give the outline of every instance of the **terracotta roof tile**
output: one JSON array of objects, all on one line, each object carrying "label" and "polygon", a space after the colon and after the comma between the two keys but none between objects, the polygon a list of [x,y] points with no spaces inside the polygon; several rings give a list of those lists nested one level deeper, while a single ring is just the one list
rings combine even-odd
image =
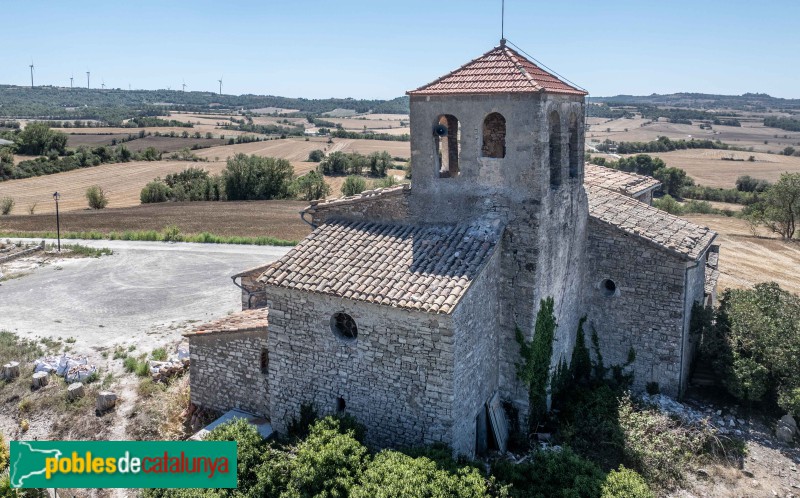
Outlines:
[{"label": "terracotta roof tile", "polygon": [[661,184],[657,179],[650,177],[587,163],[585,164],[584,183],[586,184],[601,187],[635,197],[649,190],[659,187]]},{"label": "terracotta roof tile", "polygon": [[249,309],[233,313],[223,318],[197,326],[197,327],[190,332],[183,334],[185,336],[191,336],[205,334],[232,333],[249,331],[262,330],[266,331],[268,323],[268,308],[257,308],[255,309]]},{"label": "terracotta roof tile", "polygon": [[[451,313],[493,251],[499,236],[499,224],[469,225],[430,225],[426,226],[338,221],[324,224],[313,232],[283,258],[269,266],[259,280],[267,285],[296,289],[404,308],[443,313]],[[309,286],[308,281],[316,282]]]},{"label": "terracotta roof tile", "polygon": [[541,92],[580,95],[588,95],[585,91],[577,88],[563,81],[556,76],[541,68],[508,46],[501,45],[429,84],[406,93],[413,95],[470,94],[521,93],[536,93]]},{"label": "terracotta roof tile", "polygon": [[700,226],[639,201],[608,189],[586,183],[585,188],[588,196],[590,216],[602,222],[609,224],[629,233],[650,241],[688,259],[696,260],[704,253],[716,236],[715,232],[706,227]]}]

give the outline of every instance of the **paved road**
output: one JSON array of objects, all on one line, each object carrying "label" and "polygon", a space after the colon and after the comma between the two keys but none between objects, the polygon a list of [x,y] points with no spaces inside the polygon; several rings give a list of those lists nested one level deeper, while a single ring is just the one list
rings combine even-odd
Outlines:
[{"label": "paved road", "polygon": [[25,336],[75,337],[79,340],[75,348],[104,347],[120,343],[137,345],[143,351],[178,337],[181,331],[195,321],[205,321],[223,316],[240,308],[240,290],[233,285],[230,276],[240,271],[274,261],[290,250],[285,247],[149,242],[102,241],[66,241],[90,246],[111,248],[115,254],[97,259],[93,258],[68,259],[41,267],[25,277],[4,282],[0,287],[0,330],[10,330]]}]

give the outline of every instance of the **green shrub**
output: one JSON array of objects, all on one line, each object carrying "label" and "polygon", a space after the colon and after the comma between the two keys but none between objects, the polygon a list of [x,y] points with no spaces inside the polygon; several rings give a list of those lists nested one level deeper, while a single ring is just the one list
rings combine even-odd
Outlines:
[{"label": "green shrub", "polygon": [[249,156],[239,153],[232,158],[228,159],[226,168],[222,174],[222,181],[228,200],[259,200],[282,199],[290,196],[290,187],[294,173],[292,165],[288,160],[269,157]]},{"label": "green shrub", "polygon": [[286,493],[290,496],[347,496],[351,488],[359,482],[369,460],[368,450],[353,437],[353,433],[341,434],[339,420],[329,417],[314,423],[306,440],[298,444]]},{"label": "green shrub", "polygon": [[504,460],[498,460],[493,467],[493,474],[501,484],[510,484],[509,495],[514,498],[554,498],[558,497],[569,498],[592,498],[599,497],[605,476],[598,466],[592,462],[582,458],[566,447],[559,451],[535,451],[528,462],[516,465]]},{"label": "green shrub", "polygon": [[330,186],[324,181],[324,177],[316,171],[312,171],[295,179],[292,183],[291,189],[293,196],[299,199],[309,201],[319,199],[323,199],[330,194],[331,190]]},{"label": "green shrub", "polygon": [[685,470],[692,457],[702,452],[705,442],[705,436],[696,429],[682,426],[679,422],[655,410],[646,409],[640,410],[635,408],[630,398],[626,396],[620,399],[619,412],[619,424],[624,434],[624,454],[626,463],[633,469],[641,473],[649,483],[660,488],[668,489],[683,482]]},{"label": "green shrub", "polygon": [[342,186],[341,191],[342,195],[347,196],[357,195],[366,190],[366,182],[363,177],[355,176],[348,176]]},{"label": "green shrub", "polygon": [[374,188],[386,188],[394,186],[399,183],[394,175],[388,175],[374,182]]},{"label": "green shrub", "polygon": [[91,209],[101,209],[105,208],[108,204],[108,200],[107,196],[101,187],[97,185],[93,185],[86,190],[85,196]]},{"label": "green shrub", "polygon": [[179,242],[183,240],[183,237],[180,232],[180,228],[175,225],[168,225],[162,230],[161,240],[165,242]]},{"label": "green shrub", "polygon": [[652,205],[657,208],[667,212],[674,215],[680,215],[684,213],[684,209],[682,205],[671,196],[667,194],[660,198],[654,199]]},{"label": "green shrub", "polygon": [[3,197],[0,201],[0,213],[3,215],[8,215],[12,212],[15,202],[13,198],[7,197]]},{"label": "green shrub", "polygon": [[157,348],[153,350],[151,354],[151,358],[156,361],[166,361],[168,357],[168,356],[167,352],[165,348],[161,347],[162,348]]},{"label": "green shrub", "polygon": [[140,194],[140,203],[151,203],[166,202],[171,196],[172,190],[163,182],[159,178],[148,183],[142,190]]},{"label": "green shrub", "polygon": [[391,450],[386,450],[377,454],[364,472],[361,484],[352,488],[349,497],[354,498],[392,498],[404,496],[468,498],[476,498],[488,496],[488,484],[476,468],[465,467],[455,473],[451,473],[439,467],[436,462],[425,457],[413,457]]},{"label": "green shrub", "polygon": [[310,152],[308,156],[308,161],[313,162],[320,162],[324,159],[325,155],[323,151],[318,149],[315,149]]},{"label": "green shrub", "polygon": [[9,464],[9,449],[6,441],[2,433],[0,433],[0,474],[8,468]]},{"label": "green shrub", "polygon": [[554,336],[557,326],[554,313],[554,301],[552,297],[541,300],[540,307],[536,318],[534,335],[531,341],[527,341],[518,327],[516,331],[516,340],[520,347],[520,362],[516,364],[517,374],[521,381],[528,387],[530,408],[528,434],[532,435],[537,432],[547,413],[547,391]]},{"label": "green shrub", "polygon": [[255,427],[242,418],[236,418],[232,421],[221,425],[212,430],[204,440],[209,441],[237,441],[237,449],[238,487],[243,490],[247,489],[255,485],[257,481],[257,473],[262,453],[267,445]]},{"label": "green shrub", "polygon": [[620,465],[619,469],[611,471],[607,476],[602,488],[601,498],[655,498],[655,496],[641,475]]}]

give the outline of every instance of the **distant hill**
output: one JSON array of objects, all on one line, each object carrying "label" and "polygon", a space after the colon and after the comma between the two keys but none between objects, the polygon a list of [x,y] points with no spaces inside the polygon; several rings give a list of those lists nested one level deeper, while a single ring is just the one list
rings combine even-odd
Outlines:
[{"label": "distant hill", "polygon": [[32,88],[6,85],[0,85],[0,117],[29,118],[94,119],[112,122],[134,115],[154,115],[165,109],[198,112],[220,110],[258,109],[272,107],[298,110],[303,113],[319,114],[337,109],[351,109],[359,113],[371,111],[378,113],[407,113],[409,109],[408,97],[404,96],[389,100],[361,100],[349,98],[314,99],[292,98],[264,95],[221,95],[211,92],[187,92],[172,90],[135,90],[70,88],[46,86]]},{"label": "distant hill", "polygon": [[662,95],[656,94],[645,96],[619,95],[611,97],[590,97],[589,102],[625,105],[646,105],[667,106],[698,109],[716,109],[723,108],[747,111],[762,111],[773,110],[796,111],[800,110],[800,99],[783,99],[760,93],[746,93],[742,95],[721,95],[697,93],[675,93]]}]

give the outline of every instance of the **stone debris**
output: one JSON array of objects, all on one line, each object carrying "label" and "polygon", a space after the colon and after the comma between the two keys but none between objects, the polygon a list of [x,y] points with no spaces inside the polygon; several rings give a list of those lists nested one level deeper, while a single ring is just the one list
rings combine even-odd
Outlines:
[{"label": "stone debris", "polygon": [[97,396],[96,403],[96,411],[98,414],[103,413],[114,408],[116,404],[117,399],[117,395],[110,391],[100,391]]},{"label": "stone debris", "polygon": [[6,380],[12,380],[16,378],[20,375],[19,362],[12,361],[4,365],[2,371],[2,378]]},{"label": "stone debris", "polygon": [[781,418],[778,422],[775,433],[778,440],[784,443],[791,443],[798,431],[797,424],[793,417],[787,414]]},{"label": "stone debris", "polygon": [[39,372],[54,373],[59,376],[64,377],[67,382],[83,382],[98,370],[94,365],[89,364],[87,357],[71,357],[67,355],[61,356],[48,356],[35,360],[34,365],[34,371]]},{"label": "stone debris", "polygon": [[45,372],[35,372],[32,377],[32,387],[35,389],[43,387],[49,383],[49,373]]},{"label": "stone debris", "polygon": [[164,381],[172,377],[183,374],[188,369],[190,364],[189,349],[187,344],[182,344],[176,347],[176,352],[170,355],[166,361],[149,360],[149,367],[151,376],[154,381]]},{"label": "stone debris", "polygon": [[84,385],[80,382],[74,382],[68,386],[67,392],[67,396],[69,400],[75,400],[81,398],[85,395]]}]

